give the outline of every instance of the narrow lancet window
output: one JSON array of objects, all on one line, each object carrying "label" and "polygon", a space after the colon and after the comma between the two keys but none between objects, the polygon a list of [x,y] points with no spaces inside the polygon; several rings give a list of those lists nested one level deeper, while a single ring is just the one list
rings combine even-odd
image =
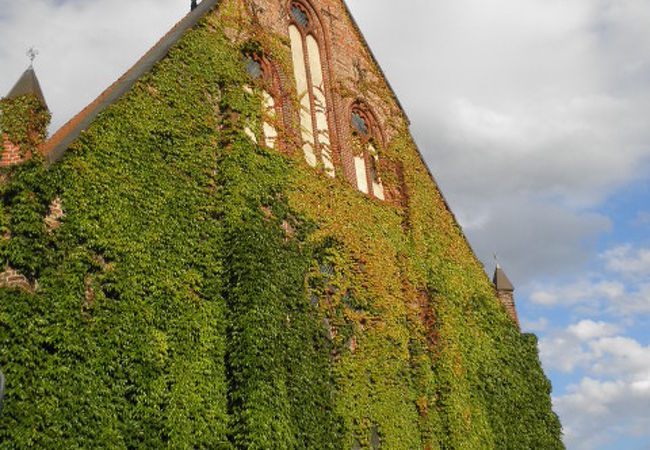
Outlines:
[{"label": "narrow lancet window", "polygon": [[[275,86],[276,81],[269,63],[259,56],[245,56],[245,67],[247,72],[254,81],[262,86],[262,99],[263,103],[262,124],[262,137],[261,142],[268,148],[276,148],[278,133],[276,126],[278,115],[278,105],[274,96]],[[245,130],[246,134],[256,143],[258,143],[257,135],[248,127]],[[246,91],[252,94],[255,92],[249,87],[245,87]]]},{"label": "narrow lancet window", "polygon": [[377,170],[377,164],[379,160],[378,149],[378,145],[381,145],[382,139],[372,115],[367,108],[362,103],[358,102],[353,105],[350,121],[353,137],[356,144],[356,149],[354,159],[354,164],[357,188],[362,192],[373,196],[381,200],[385,200],[384,187]]},{"label": "narrow lancet window", "polygon": [[289,27],[295,81],[300,107],[300,122],[303,152],[308,163],[312,166],[316,166],[320,160],[329,175],[334,176],[335,172],[332,156],[331,142],[328,121],[328,107],[324,76],[323,63],[319,41],[321,32],[316,26],[305,6],[297,2],[293,2],[291,10],[291,23]]}]

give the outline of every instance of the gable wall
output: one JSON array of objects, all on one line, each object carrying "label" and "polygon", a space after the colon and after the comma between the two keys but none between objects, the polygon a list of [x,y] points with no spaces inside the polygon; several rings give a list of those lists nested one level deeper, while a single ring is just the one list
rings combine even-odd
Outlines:
[{"label": "gable wall", "polygon": [[[335,151],[335,160],[347,179],[354,184],[355,177],[353,151],[351,147],[351,132],[349,122],[351,107],[354,101],[359,99],[363,100],[372,108],[384,137],[385,142],[389,142],[408,123],[385,81],[346,10],[344,3],[339,0],[320,0],[308,3],[313,7],[324,30],[323,53],[322,57],[326,82],[332,95],[329,114],[335,130],[330,130]],[[288,28],[290,23],[290,1],[258,1],[252,3],[257,12],[257,18],[264,29],[283,37],[289,40]]]}]

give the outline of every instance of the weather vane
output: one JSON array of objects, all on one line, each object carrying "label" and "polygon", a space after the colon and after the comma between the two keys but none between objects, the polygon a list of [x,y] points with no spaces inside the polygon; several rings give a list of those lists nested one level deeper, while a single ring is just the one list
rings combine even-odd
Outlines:
[{"label": "weather vane", "polygon": [[33,66],[33,63],[36,57],[38,56],[39,52],[36,48],[32,46],[32,47],[29,48],[26,54],[30,60],[30,66]]},{"label": "weather vane", "polygon": [[498,255],[495,251],[493,254],[494,260],[496,264],[497,268],[500,268],[500,264],[499,262]]}]

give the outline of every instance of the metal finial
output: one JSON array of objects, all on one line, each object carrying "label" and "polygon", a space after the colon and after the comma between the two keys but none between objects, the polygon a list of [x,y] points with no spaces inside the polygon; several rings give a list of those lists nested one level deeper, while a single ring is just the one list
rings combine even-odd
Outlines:
[{"label": "metal finial", "polygon": [[496,264],[497,269],[501,268],[498,257],[498,255],[495,251],[493,254],[494,260]]},{"label": "metal finial", "polygon": [[39,52],[35,47],[30,47],[26,53],[26,54],[30,60],[30,67],[33,66],[33,63],[36,57],[38,56]]}]

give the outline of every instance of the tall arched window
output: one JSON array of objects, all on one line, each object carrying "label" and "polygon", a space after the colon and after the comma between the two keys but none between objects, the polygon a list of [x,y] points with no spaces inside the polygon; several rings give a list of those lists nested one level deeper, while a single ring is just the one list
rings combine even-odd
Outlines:
[{"label": "tall arched window", "polygon": [[354,160],[357,188],[362,192],[373,196],[381,200],[385,199],[383,183],[377,171],[377,163],[379,159],[378,151],[383,144],[383,137],[377,125],[376,118],[370,109],[362,101],[357,101],[352,105],[350,118],[353,137],[355,143]]},{"label": "tall arched window", "polygon": [[[246,71],[262,90],[263,107],[262,128],[262,138],[261,142],[268,148],[277,148],[278,133],[277,126],[280,122],[282,117],[281,100],[282,97],[280,81],[271,63],[265,58],[256,54],[245,56],[245,63]],[[258,141],[257,136],[248,128],[245,130],[248,136],[257,143]],[[244,88],[251,93],[254,91],[249,87]]]},{"label": "tall arched window", "polygon": [[297,93],[300,101],[300,121],[303,149],[306,159],[311,166],[317,166],[319,157],[328,175],[334,176],[334,169],[328,120],[328,109],[323,64],[319,42],[322,37],[322,29],[315,14],[302,2],[294,1],[291,5],[289,31]]}]

